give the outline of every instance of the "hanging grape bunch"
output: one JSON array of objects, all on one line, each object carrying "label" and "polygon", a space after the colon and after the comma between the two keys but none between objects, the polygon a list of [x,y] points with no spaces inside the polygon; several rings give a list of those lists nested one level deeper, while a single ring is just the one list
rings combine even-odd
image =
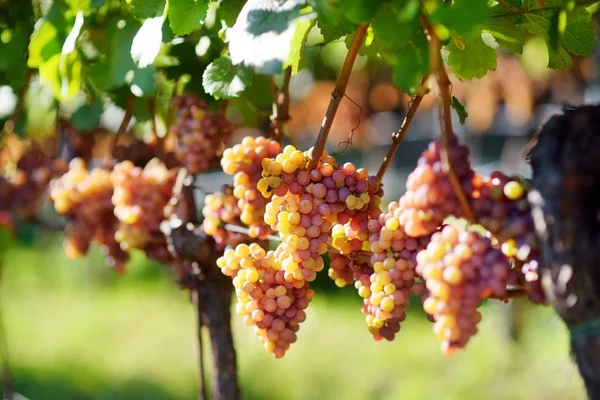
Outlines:
[{"label": "hanging grape bunch", "polygon": [[233,187],[229,185],[224,185],[221,191],[216,193],[210,194],[205,197],[202,213],[204,217],[203,224],[204,232],[215,239],[216,249],[221,251],[228,246],[233,248],[247,239],[246,235],[236,232],[227,230],[227,225],[242,226],[240,219],[242,212],[238,205],[238,201],[233,194]]},{"label": "hanging grape bunch", "polygon": [[125,251],[132,249],[143,249],[148,257],[166,263],[172,261],[164,234],[160,230],[160,223],[165,217],[164,210],[172,195],[172,190],[175,180],[175,174],[173,170],[168,170],[164,164],[157,159],[153,159],[143,168],[134,166],[133,162],[127,161],[116,164],[110,176],[114,186],[112,201],[114,208],[114,213],[120,223],[119,227],[115,233],[115,237]]},{"label": "hanging grape bunch", "polygon": [[67,222],[64,246],[68,257],[75,258],[87,253],[90,243],[95,239],[101,246],[101,252],[106,256],[105,261],[108,266],[119,272],[124,272],[125,263],[128,259],[128,253],[121,249],[114,237],[118,222],[113,213],[113,205],[111,201],[114,187],[110,177],[110,171],[102,168],[95,168],[89,172],[83,159],[75,158],[70,162],[68,171],[59,178],[52,181],[50,185],[50,195],[57,212],[65,216]]},{"label": "hanging grape bunch", "polygon": [[225,144],[231,135],[231,125],[225,115],[225,103],[221,104],[221,108],[214,111],[207,109],[206,103],[191,93],[186,93],[181,96],[174,98],[172,106],[176,109],[176,122],[170,127],[169,131],[177,136],[176,157],[183,163],[190,173],[195,174],[216,167]]}]

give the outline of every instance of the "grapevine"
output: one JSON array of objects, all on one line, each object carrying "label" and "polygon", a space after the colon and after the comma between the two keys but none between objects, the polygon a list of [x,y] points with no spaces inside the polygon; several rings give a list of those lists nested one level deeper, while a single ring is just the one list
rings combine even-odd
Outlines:
[{"label": "grapevine", "polygon": [[[597,356],[595,310],[600,309],[596,254],[598,174],[595,151],[598,107],[575,107],[545,123],[531,144],[533,180],[496,171],[484,176],[457,126],[482,109],[488,124],[494,118],[487,105],[514,99],[521,83],[528,88],[526,106],[552,96],[551,79],[525,78],[525,67],[485,92],[486,79],[477,82],[477,95],[465,96],[465,81],[483,78],[501,62],[503,66],[531,62],[531,42],[545,46],[549,59],[539,70],[570,67],[581,90],[592,76],[580,63],[593,55],[597,1],[577,0],[567,2],[483,1],[364,2],[334,1],[223,0],[210,2],[47,2],[3,14],[0,79],[7,94],[0,136],[0,228],[19,238],[23,223],[64,232],[63,250],[68,258],[85,256],[95,242],[106,265],[121,275],[134,252],[168,267],[180,289],[188,291],[197,313],[200,397],[206,400],[202,330],[209,330],[214,377],[211,392],[216,399],[240,399],[230,318],[231,302],[235,295],[235,314],[252,329],[268,353],[279,359],[291,351],[315,294],[315,281],[324,269],[337,287],[354,286],[368,331],[375,341],[398,341],[411,303],[421,303],[446,356],[466,348],[479,329],[481,302],[526,297],[534,304],[553,305],[567,325],[590,398],[600,386],[585,353]],[[397,196],[385,199],[397,186],[387,173],[414,120],[428,120],[421,107],[437,106],[438,133],[422,152]],[[395,121],[401,105],[406,113],[402,125],[395,127],[376,173],[355,154],[336,153],[330,135],[361,136],[359,146],[382,146],[382,121]],[[4,393],[12,397],[11,379],[3,371]],[[345,42],[344,59],[333,59]],[[345,104],[353,108],[352,119],[344,111]]]}]

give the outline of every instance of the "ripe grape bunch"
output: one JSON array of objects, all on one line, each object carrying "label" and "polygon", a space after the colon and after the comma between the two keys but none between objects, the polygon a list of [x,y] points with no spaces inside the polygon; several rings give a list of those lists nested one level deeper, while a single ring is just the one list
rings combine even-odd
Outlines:
[{"label": "ripe grape bunch", "polygon": [[50,195],[57,212],[65,216],[67,221],[65,244],[65,250],[68,257],[73,258],[86,254],[92,240],[96,240],[101,246],[101,251],[106,257],[105,261],[108,266],[119,272],[123,272],[125,263],[128,259],[128,253],[120,248],[114,237],[118,222],[113,213],[113,206],[111,200],[113,193],[113,184],[110,178],[110,171],[98,167],[89,172],[83,159],[75,158],[70,162],[68,172],[50,183]]},{"label": "ripe grape bunch", "polygon": [[398,202],[390,202],[387,212],[380,214],[378,219],[372,219],[368,224],[370,247],[372,252],[371,263],[373,267],[373,272],[367,279],[363,278],[356,283],[360,296],[364,298],[363,312],[366,316],[366,321],[370,331],[376,340],[385,339],[391,341],[400,329],[400,323],[406,318],[405,311],[409,305],[410,294],[422,295],[425,288],[423,283],[417,280],[416,270],[416,259],[418,252],[426,247],[430,239],[429,235],[418,238],[409,237],[398,221],[403,211]]},{"label": "ripe grape bunch", "polygon": [[493,235],[493,239],[497,241],[505,255],[512,258],[520,266],[524,282],[530,298],[533,302],[540,303],[546,302],[537,270],[540,253],[533,226],[533,221],[527,195],[530,186],[524,179],[516,177],[511,178],[496,170],[488,177],[477,176],[474,180],[474,187],[471,200],[474,212],[480,224],[484,227]]},{"label": "ripe grape bunch", "polygon": [[507,285],[516,283],[508,260],[499,249],[492,248],[491,240],[475,232],[463,231],[448,225],[432,235],[430,244],[417,255],[417,273],[425,279],[428,293],[423,305],[424,311],[435,318],[434,332],[442,342],[442,351],[448,355],[452,354],[458,349],[464,348],[471,337],[477,333],[477,325],[481,319],[481,314],[477,309],[482,300],[492,295],[500,297],[505,296]]},{"label": "ripe grape bunch", "polygon": [[135,248],[144,250],[148,257],[165,263],[170,262],[172,258],[167,248],[166,238],[160,230],[160,224],[164,217],[164,209],[172,195],[172,189],[175,182],[175,172],[167,169],[159,159],[153,159],[143,168],[134,166],[133,162],[127,161],[116,164],[110,176],[114,186],[112,201],[114,208],[114,214],[121,224],[115,233],[115,237],[123,250],[128,251]]},{"label": "ripe grape bunch", "polygon": [[238,201],[233,194],[234,188],[229,185],[224,185],[220,192],[209,194],[205,197],[205,203],[202,212],[204,217],[203,224],[204,232],[215,239],[216,249],[222,251],[226,246],[234,247],[247,240],[246,235],[240,233],[229,231],[224,226],[228,224],[242,226],[240,218],[242,213],[238,205]]},{"label": "ripe grape bunch", "polygon": [[275,158],[281,151],[281,145],[276,141],[262,137],[245,137],[241,143],[225,150],[221,162],[222,167],[224,172],[230,175],[234,175],[233,195],[238,201],[238,206],[241,210],[240,221],[249,228],[248,235],[252,238],[266,239],[271,232],[269,226],[264,223],[265,208],[268,200],[260,194],[257,188],[257,183],[261,179],[262,169],[262,160],[266,158]]},{"label": "ripe grape bunch", "polygon": [[[407,192],[400,198],[400,206],[402,210],[400,217],[400,222],[409,236],[418,237],[431,234],[439,228],[447,217],[452,215],[458,218],[465,217],[464,212],[453,189],[448,174],[442,169],[441,148],[439,142],[435,141],[429,144],[428,149],[423,152],[414,171],[409,175],[406,185]],[[474,174],[468,160],[469,150],[466,146],[459,144],[456,137],[452,135],[448,150],[448,160],[464,192],[472,193],[472,181]]]},{"label": "ripe grape bunch", "polygon": [[289,348],[297,339],[296,333],[299,329],[299,325],[306,319],[305,310],[314,296],[314,292],[306,280],[296,280],[292,282],[285,279],[281,264],[278,261],[277,251],[266,252],[260,245],[254,243],[249,245],[240,243],[235,249],[227,249],[223,256],[217,260],[217,264],[222,270],[225,275],[232,276],[237,298],[236,311],[238,315],[242,316],[246,325],[255,327],[255,332],[264,345],[266,350],[277,358],[281,358]]},{"label": "ripe grape bunch", "polygon": [[330,234],[333,224],[337,222],[344,224],[357,212],[366,210],[369,205],[370,197],[367,171],[363,169],[356,170],[353,164],[349,163],[339,166],[333,157],[324,151],[313,170],[308,169],[312,155],[312,148],[304,153],[289,144],[275,159],[267,158],[262,160],[263,178],[258,181],[257,188],[265,198],[271,197],[271,201],[267,204],[264,220],[274,231],[278,231],[281,239],[280,261],[285,272],[286,281],[303,280],[314,281],[316,274],[325,267],[322,255],[327,253],[331,239]]},{"label": "ripe grape bunch", "polygon": [[173,106],[176,110],[176,121],[169,130],[177,136],[176,155],[192,175],[209,169],[217,165],[220,155],[219,149],[223,147],[223,143],[227,141],[231,134],[231,126],[225,115],[225,106],[213,112],[207,108],[205,102],[198,99],[194,94],[187,93],[173,99]]}]

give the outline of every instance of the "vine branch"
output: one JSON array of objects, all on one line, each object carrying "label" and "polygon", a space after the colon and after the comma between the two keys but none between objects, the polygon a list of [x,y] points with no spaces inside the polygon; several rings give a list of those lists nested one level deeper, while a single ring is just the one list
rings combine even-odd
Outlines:
[{"label": "vine branch", "polygon": [[417,95],[412,98],[410,104],[407,114],[398,132],[392,133],[392,143],[377,173],[377,178],[381,181],[391,162],[396,152],[403,141],[406,134],[418,109],[424,97],[428,92],[424,87],[430,75],[426,74],[421,81],[421,87]]},{"label": "vine branch", "polygon": [[129,93],[126,104],[125,108],[125,112],[121,123],[117,131],[113,137],[105,160],[105,164],[109,164],[111,159],[114,157],[114,151],[119,139],[122,134],[124,134],[128,127],[133,115],[133,108],[135,97],[132,93]]},{"label": "vine branch", "polygon": [[333,124],[334,119],[340,104],[344,96],[351,72],[361,46],[368,29],[369,23],[359,25],[356,31],[339,75],[325,116],[322,122],[321,128],[312,152],[312,156],[308,167],[310,171],[316,166],[325,148],[327,138]]},{"label": "vine branch", "polygon": [[289,108],[290,99],[289,98],[289,88],[292,72],[291,66],[285,70],[283,83],[280,90],[275,83],[274,79],[271,75],[270,80],[271,89],[273,100],[273,105],[272,114],[270,118],[273,129],[273,133],[276,140],[281,141],[284,135],[284,124],[290,119]]},{"label": "vine branch", "polygon": [[450,144],[450,140],[454,135],[452,124],[451,93],[451,84],[446,70],[441,59],[441,43],[429,21],[425,15],[422,15],[421,21],[428,34],[430,43],[430,69],[436,72],[439,93],[438,106],[438,116],[440,124],[441,132],[440,154],[442,169],[447,175],[456,196],[465,214],[465,218],[471,222],[475,221],[474,213],[468,200],[463,190],[460,182],[454,171],[448,152]]}]

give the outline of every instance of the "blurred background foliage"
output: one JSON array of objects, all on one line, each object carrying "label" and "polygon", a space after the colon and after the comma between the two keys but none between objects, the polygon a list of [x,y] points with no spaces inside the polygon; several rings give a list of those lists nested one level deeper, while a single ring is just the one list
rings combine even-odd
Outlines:
[{"label": "blurred background foliage", "polygon": [[[16,391],[29,399],[191,399],[196,394],[197,358],[194,311],[185,293],[177,289],[169,272],[137,253],[128,265],[128,273],[121,277],[106,269],[99,253],[94,249],[86,259],[67,260],[62,249],[62,236],[42,226],[23,226],[17,239],[0,238],[6,251],[0,261],[3,266],[1,297],[2,316]],[[444,357],[417,300],[413,306],[398,338],[392,343],[375,343],[367,330],[360,309],[361,301],[352,288],[337,289],[323,273],[316,282],[317,296],[308,311],[308,319],[298,334],[299,340],[282,361],[273,359],[238,317],[233,320],[243,396],[247,399],[458,399],[564,400],[584,398],[584,389],[576,368],[569,358],[567,333],[551,309],[530,306],[522,299],[510,304],[486,303],[481,330],[466,350],[450,358]],[[464,127],[455,117],[455,131],[471,148],[474,167],[482,174],[496,169],[529,176],[529,168],[520,157],[533,129],[564,104],[598,103],[600,92],[597,51],[592,59],[574,58],[571,70],[549,70],[547,45],[537,37],[526,42],[522,56],[499,53],[496,71],[467,83],[453,79],[452,92],[470,114]],[[329,148],[342,161],[352,161],[375,173],[391,140],[390,133],[399,128],[410,98],[392,84],[392,70],[381,63],[360,55],[330,135]],[[305,55],[306,68],[292,78],[290,136],[304,148],[314,143],[347,49],[343,38],[326,44],[316,27],[309,34]],[[437,135],[437,119],[431,94],[424,101],[384,181],[387,200],[397,199],[404,189],[404,181],[427,142]],[[258,135],[268,122],[271,101],[268,80],[256,77],[246,101],[231,99],[230,118],[238,125],[232,143],[249,134]],[[55,132],[57,119],[51,89],[34,78],[26,97],[28,111],[23,129],[33,138],[47,138]],[[169,47],[169,55],[196,53],[184,67],[164,66],[167,76],[199,71],[221,50],[219,42],[209,40],[219,29],[208,27]],[[123,114],[117,99],[100,117],[100,129],[88,134],[97,136],[96,155],[101,157]],[[5,118],[13,112],[17,96],[9,85],[0,87],[0,116]],[[11,135],[0,150],[0,165],[5,167],[18,158],[19,148],[16,137]],[[198,183],[207,193],[219,187],[227,177],[218,171],[198,177]],[[141,110],[126,137],[142,137],[149,128]],[[82,102],[79,97],[61,111],[75,111]],[[159,82],[164,93],[172,89],[168,82]]]}]

